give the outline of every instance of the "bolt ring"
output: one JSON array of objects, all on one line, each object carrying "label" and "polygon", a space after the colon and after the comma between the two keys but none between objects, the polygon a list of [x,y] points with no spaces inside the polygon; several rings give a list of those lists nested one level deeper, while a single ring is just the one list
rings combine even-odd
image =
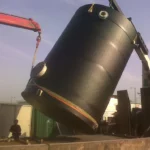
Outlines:
[{"label": "bolt ring", "polygon": [[108,18],[109,15],[107,11],[100,11],[99,13],[99,17],[102,19],[104,19]]}]

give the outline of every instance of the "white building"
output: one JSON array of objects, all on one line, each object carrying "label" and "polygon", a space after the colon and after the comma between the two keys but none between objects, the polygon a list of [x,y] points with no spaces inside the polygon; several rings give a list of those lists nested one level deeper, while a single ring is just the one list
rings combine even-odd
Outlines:
[{"label": "white building", "polygon": [[[108,117],[113,117],[113,115],[112,115],[115,111],[116,113],[116,105],[118,105],[118,99],[116,97],[112,97],[110,100],[110,101],[103,116],[104,119],[108,119]],[[141,108],[141,104],[139,103],[140,104],[135,104],[131,103],[131,111],[132,109],[132,108],[139,107],[137,108]]]},{"label": "white building", "polygon": [[[9,130],[11,125],[12,125],[14,120],[17,119],[19,120],[19,123],[21,127],[22,131],[22,136],[25,137],[29,137],[31,134],[31,128],[32,110],[32,106],[27,104],[26,102],[22,102],[18,104],[0,104],[0,137],[6,137],[10,136]],[[116,112],[116,106],[118,103],[118,101],[116,97],[112,97],[108,105],[104,114],[103,118],[108,119],[108,117],[113,117],[112,113]],[[135,106],[141,108],[141,104],[131,104],[131,109],[135,107]]]}]

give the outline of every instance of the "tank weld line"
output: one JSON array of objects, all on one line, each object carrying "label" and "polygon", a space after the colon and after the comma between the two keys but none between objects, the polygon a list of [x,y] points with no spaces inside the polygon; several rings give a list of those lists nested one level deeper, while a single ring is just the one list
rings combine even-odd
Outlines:
[{"label": "tank weld line", "polygon": [[[122,29],[131,41],[132,43],[135,37],[132,39],[131,38],[128,34],[126,30],[123,26],[120,25],[115,23],[113,20],[110,19],[108,20],[112,22]],[[135,29],[135,28],[134,27],[134,29]]]},{"label": "tank weld line", "polygon": [[99,64],[97,64],[97,67],[103,71],[106,72],[106,73],[108,76],[111,82],[113,79],[112,77],[105,68]]},{"label": "tank weld line", "polygon": [[47,93],[54,98],[70,107],[75,110],[79,113],[81,114],[89,120],[93,122],[94,123],[96,128],[98,127],[98,124],[96,120],[90,115],[85,111],[76,105],[71,102],[65,98],[53,92],[52,91],[45,88],[36,84],[37,88],[38,87]]},{"label": "tank weld line", "polygon": [[123,58],[125,61],[125,57],[123,53],[122,52],[118,50],[118,48],[113,42],[109,42],[110,45],[119,53],[120,53],[120,54]]}]

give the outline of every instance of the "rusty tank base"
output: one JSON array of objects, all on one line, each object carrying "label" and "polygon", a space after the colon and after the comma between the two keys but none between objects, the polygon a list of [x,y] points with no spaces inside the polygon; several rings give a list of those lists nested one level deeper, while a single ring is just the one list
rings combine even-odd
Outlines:
[{"label": "rusty tank base", "polygon": [[[22,95],[26,100],[28,102],[32,105],[36,106],[36,108],[46,115],[63,124],[71,128],[76,129],[82,132],[83,133],[94,134],[97,130],[98,126],[97,122],[95,123],[90,117],[86,117],[89,115],[84,113],[86,113],[77,106],[76,106],[71,103],[67,104],[60,100],[59,96],[57,97],[50,95],[49,91],[47,89],[40,87],[37,85],[30,85],[32,86],[27,86],[26,90],[22,93]],[[48,105],[42,105],[43,101]],[[51,98],[51,101],[49,101],[49,98]],[[42,92],[42,94],[39,93]],[[60,115],[61,113],[61,117]]]}]

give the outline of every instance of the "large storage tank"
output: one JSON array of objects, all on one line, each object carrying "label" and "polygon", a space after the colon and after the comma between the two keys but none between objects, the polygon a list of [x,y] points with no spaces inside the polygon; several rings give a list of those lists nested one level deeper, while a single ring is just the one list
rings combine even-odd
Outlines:
[{"label": "large storage tank", "polygon": [[44,61],[36,66],[32,71],[30,80],[25,90],[22,95],[26,101],[27,101],[46,115],[65,125],[82,131],[87,133],[91,133],[96,130],[109,101],[110,98],[113,93],[131,54],[133,49],[133,42],[136,36],[136,32],[134,27],[128,19],[120,13],[108,7],[101,5],[94,5],[93,9],[92,11],[88,11],[91,6],[91,4],[80,7],[77,11],[60,37]]}]

